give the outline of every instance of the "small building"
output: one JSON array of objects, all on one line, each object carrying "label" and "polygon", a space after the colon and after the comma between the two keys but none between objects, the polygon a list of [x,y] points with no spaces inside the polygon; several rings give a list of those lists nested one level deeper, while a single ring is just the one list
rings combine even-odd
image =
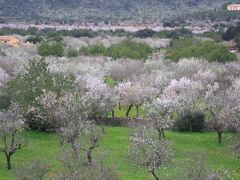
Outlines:
[{"label": "small building", "polygon": [[0,43],[3,42],[1,43],[5,43],[11,46],[17,47],[20,46],[20,42],[16,37],[12,36],[0,36]]},{"label": "small building", "polygon": [[227,6],[227,10],[232,11],[240,11],[240,4],[230,4]]}]

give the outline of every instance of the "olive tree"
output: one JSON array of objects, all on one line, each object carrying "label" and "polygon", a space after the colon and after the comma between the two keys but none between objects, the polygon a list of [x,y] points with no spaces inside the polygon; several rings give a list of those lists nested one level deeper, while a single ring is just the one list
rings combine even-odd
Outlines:
[{"label": "olive tree", "polygon": [[1,151],[4,152],[7,162],[7,168],[11,170],[11,156],[15,153],[20,149],[22,148],[23,142],[21,138],[21,130],[24,126],[24,121],[25,121],[20,111],[19,105],[15,103],[12,103],[9,108],[8,110],[4,110],[0,112],[0,130],[1,142],[2,148],[1,146]]}]

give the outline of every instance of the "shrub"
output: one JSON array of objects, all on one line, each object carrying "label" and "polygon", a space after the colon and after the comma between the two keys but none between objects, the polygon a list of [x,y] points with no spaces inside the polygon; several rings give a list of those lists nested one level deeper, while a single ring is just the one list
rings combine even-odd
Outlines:
[{"label": "shrub", "polygon": [[133,41],[129,39],[123,41],[118,44],[115,44],[109,47],[107,51],[107,55],[113,58],[113,59],[122,58],[140,59],[147,59],[150,54],[152,53],[152,49],[147,45],[143,43],[138,43]]},{"label": "shrub", "polygon": [[9,96],[7,94],[4,94],[0,95],[0,110],[6,109],[11,105],[11,101]]},{"label": "shrub", "polygon": [[39,36],[32,36],[28,37],[25,41],[25,42],[29,42],[35,44],[42,42],[43,39]]},{"label": "shrub", "polygon": [[236,45],[239,50],[240,50],[240,32],[235,38]]},{"label": "shrub", "polygon": [[150,29],[142,29],[144,30],[139,30],[133,35],[136,37],[143,38],[152,37],[156,32],[154,30]]},{"label": "shrub", "polygon": [[143,43],[139,43],[128,39],[126,40],[124,40],[121,42],[120,43],[111,45],[109,48],[103,47],[105,46],[101,44],[89,45],[91,46],[81,48],[80,51],[82,53],[85,55],[102,55],[111,57],[114,59],[122,58],[141,59],[147,59],[150,54],[152,53],[152,49],[147,45]]},{"label": "shrub", "polygon": [[95,45],[91,45],[87,47],[83,47],[80,49],[81,50],[79,51],[85,55],[101,55],[106,54],[107,49],[105,47],[103,44],[93,44]]},{"label": "shrub", "polygon": [[60,33],[56,32],[49,32],[47,35],[47,40],[50,41],[54,41],[59,43],[63,41],[63,38],[62,38]]},{"label": "shrub", "polygon": [[71,48],[67,50],[67,57],[71,58],[72,57],[77,57],[78,55],[78,50]]},{"label": "shrub", "polygon": [[64,49],[62,44],[57,42],[45,42],[41,44],[38,49],[38,53],[39,55],[44,57],[45,56],[51,56],[62,57],[64,54]]},{"label": "shrub", "polygon": [[48,123],[45,121],[50,120],[42,109],[37,100],[38,97],[44,93],[44,90],[54,92],[58,95],[60,95],[62,91],[71,91],[74,87],[74,80],[72,76],[60,75],[55,75],[51,74],[48,65],[44,59],[33,59],[32,61],[31,59],[26,67],[25,65],[24,74],[21,74],[14,79],[8,83],[8,86],[6,90],[6,94],[10,97],[11,100],[18,102],[21,106],[27,119],[26,122],[29,127],[33,129],[43,131],[51,129],[54,127],[54,124]]},{"label": "shrub", "polygon": [[13,173],[13,175],[17,180],[21,180],[40,179],[38,180],[45,178],[47,173],[49,170],[49,169],[48,165],[43,162],[39,160],[32,160],[31,162],[22,164],[22,165],[17,167]]},{"label": "shrub", "polygon": [[187,39],[183,39],[173,40],[171,43],[171,48],[168,49],[166,53],[166,58],[173,59],[171,60],[177,61],[182,58],[189,58],[193,57],[204,58],[211,62],[215,61],[219,62],[223,62],[232,61],[237,59],[236,55],[230,52],[229,52],[228,48],[221,44],[216,43],[211,41],[206,41],[200,42],[202,41],[197,41],[191,38],[185,38]]},{"label": "shrub", "polygon": [[204,128],[205,118],[205,114],[202,112],[193,112],[195,113],[190,113],[180,116],[176,121],[174,126],[176,130],[181,131],[186,131],[199,132],[203,130]]}]

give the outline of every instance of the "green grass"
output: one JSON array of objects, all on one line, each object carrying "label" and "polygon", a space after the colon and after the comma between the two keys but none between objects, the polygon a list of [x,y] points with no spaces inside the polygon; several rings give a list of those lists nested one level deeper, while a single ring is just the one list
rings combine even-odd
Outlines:
[{"label": "green grass", "polygon": [[[236,158],[236,156],[230,154],[229,147],[229,139],[231,135],[224,133],[223,142],[220,146],[217,142],[217,138],[216,133],[212,132],[204,133],[181,133],[168,131],[166,134],[167,139],[172,140],[174,144],[174,158],[172,164],[161,172],[163,175],[164,179],[172,179],[171,176],[179,174],[176,167],[183,166],[187,159],[190,152],[197,152],[206,154],[207,163],[210,168],[215,170],[219,168],[223,168],[229,171],[236,179],[240,179],[240,160]],[[106,127],[106,134],[100,143],[100,146],[97,151],[102,152],[107,152],[106,164],[115,168],[117,173],[121,180],[142,180],[151,179],[151,176],[143,169],[138,169],[131,165],[131,163],[127,157],[129,128],[117,127]],[[61,168],[61,164],[56,159],[57,156],[61,149],[59,143],[58,138],[56,134],[43,133],[31,131],[25,131],[24,135],[28,141],[28,145],[12,156],[13,169],[19,164],[31,160],[35,158],[39,158],[49,163],[50,167],[50,174],[55,174]],[[5,158],[2,152],[0,155],[0,179],[5,180],[12,179],[10,175],[10,171],[6,169]]]},{"label": "green grass", "polygon": [[[125,106],[122,106],[120,110],[118,106],[117,105],[114,109],[115,113],[115,117],[126,117],[126,113],[127,109]],[[137,113],[135,105],[134,108],[133,106],[129,114],[129,117],[137,117]],[[139,109],[139,117],[143,117],[144,115],[144,110],[143,106],[140,106]],[[109,117],[111,117],[111,113],[109,113]]]}]

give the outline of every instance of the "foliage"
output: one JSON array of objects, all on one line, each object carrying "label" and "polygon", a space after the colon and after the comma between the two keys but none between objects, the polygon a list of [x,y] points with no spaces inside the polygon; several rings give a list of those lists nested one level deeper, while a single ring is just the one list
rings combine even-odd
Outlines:
[{"label": "foliage", "polygon": [[240,31],[239,33],[236,37],[235,35],[235,40],[237,48],[240,50]]},{"label": "foliage", "polygon": [[38,54],[44,57],[47,56],[51,56],[62,57],[64,54],[64,49],[61,43],[57,42],[43,42],[38,48]]},{"label": "foliage", "polygon": [[77,57],[78,55],[78,50],[74,49],[75,48],[71,48],[67,50],[67,57],[72,58],[73,57]]},{"label": "foliage", "polygon": [[211,31],[207,31],[209,32],[204,32],[202,36],[205,37],[211,38],[212,39],[216,42],[221,42],[222,40],[221,34],[219,32]]},{"label": "foliage", "polygon": [[104,45],[101,44],[91,45],[90,46],[81,48],[80,52],[81,52],[85,55],[102,55],[111,57],[114,59],[122,58],[139,59],[147,59],[150,54],[152,53],[152,49],[147,45],[142,43],[138,43],[133,41],[129,39],[123,41],[118,44],[114,44],[109,47],[110,48],[105,48]]},{"label": "foliage", "polygon": [[102,55],[106,53],[107,51],[107,50],[103,44],[93,44],[95,45],[91,45],[87,47],[82,47],[80,50],[81,53],[85,55]]},{"label": "foliage", "polygon": [[222,38],[225,40],[230,41],[228,40],[232,40],[238,35],[236,34],[240,33],[240,26],[232,26],[228,28],[225,33],[222,34]]},{"label": "foliage", "polygon": [[8,109],[9,105],[10,107],[11,102],[10,97],[6,94],[1,94],[0,97],[0,110],[7,109]]},{"label": "foliage", "polygon": [[27,42],[35,44],[39,43],[43,41],[43,37],[42,39],[40,36],[31,36],[29,37],[24,41]]},{"label": "foliage", "polygon": [[36,98],[43,94],[45,89],[46,90],[55,92],[59,95],[62,91],[67,90],[72,90],[74,87],[72,78],[68,76],[56,75],[51,74],[48,65],[44,59],[33,59],[29,61],[28,65],[26,65],[24,69],[24,73],[19,75],[14,79],[10,81],[6,90],[6,94],[10,97],[10,99],[18,102],[22,107],[27,119],[27,123],[30,128],[38,130],[43,130],[43,131],[51,129],[54,127],[53,124],[49,124],[47,120],[48,118],[44,115],[46,115],[40,105]]},{"label": "foliage", "polygon": [[[178,117],[178,118],[175,123],[175,128],[179,131],[187,131],[200,132],[204,129],[205,125],[205,114],[202,112],[193,112],[195,113],[188,114]],[[190,127],[190,123],[191,125],[191,130]]]},{"label": "foliage", "polygon": [[188,58],[193,57],[204,58],[211,62],[215,61],[220,62],[226,62],[236,60],[236,55],[230,52],[229,52],[228,48],[221,44],[218,44],[214,42],[209,41],[201,42],[194,42],[194,40],[189,38],[187,39],[174,40],[172,43],[172,47],[167,50],[166,54],[166,58],[173,59],[171,60],[177,61],[182,58]]},{"label": "foliage", "polygon": [[9,82],[7,91],[11,98],[12,99],[20,103],[23,108],[25,109],[35,104],[36,97],[43,93],[43,89],[52,90],[54,89],[53,75],[49,72],[48,65],[44,59],[31,59],[33,60],[29,60],[28,65],[25,66],[23,75],[21,74],[10,82]]},{"label": "foliage", "polygon": [[[180,6],[176,1],[163,1],[151,0],[148,4],[144,1],[135,0],[131,1],[125,0],[108,1],[88,0],[84,1],[74,0],[70,1],[66,0],[62,0],[57,2],[53,1],[48,1],[44,4],[40,1],[31,1],[25,6],[16,0],[11,1],[0,1],[0,7],[1,5],[0,13],[3,14],[3,18],[10,19],[8,18],[18,17],[26,21],[31,21],[38,24],[42,23],[56,22],[60,24],[69,24],[89,22],[98,24],[116,24],[122,22],[130,22],[147,23],[158,22],[161,20],[172,17],[189,17],[186,11],[193,12],[200,12],[211,9],[212,13],[216,12],[215,8],[218,8],[229,0],[196,1],[196,0],[183,0]],[[204,12],[205,16],[208,17],[209,13]]]},{"label": "foliage", "polygon": [[136,32],[135,32],[134,36],[136,37],[143,38],[152,37],[156,32],[150,29],[142,29],[144,30],[140,30]]},{"label": "foliage", "polygon": [[118,44],[110,46],[108,50],[108,51],[107,55],[114,58],[112,59],[123,58],[140,59],[147,59],[150,54],[152,53],[152,49],[148,46],[145,44],[141,43],[137,43],[133,41],[128,39],[129,40],[125,40]]},{"label": "foliage", "polygon": [[192,32],[190,30],[183,28],[177,28],[179,29],[172,30],[166,31],[168,30],[158,32],[154,34],[154,37],[163,38],[170,38],[174,39],[187,38],[192,37]]},{"label": "foliage", "polygon": [[49,170],[49,166],[40,160],[32,160],[31,162],[25,163],[20,166],[16,167],[13,173],[13,177],[14,177],[18,180],[25,180],[40,179],[40,180],[46,177],[46,175]]}]

